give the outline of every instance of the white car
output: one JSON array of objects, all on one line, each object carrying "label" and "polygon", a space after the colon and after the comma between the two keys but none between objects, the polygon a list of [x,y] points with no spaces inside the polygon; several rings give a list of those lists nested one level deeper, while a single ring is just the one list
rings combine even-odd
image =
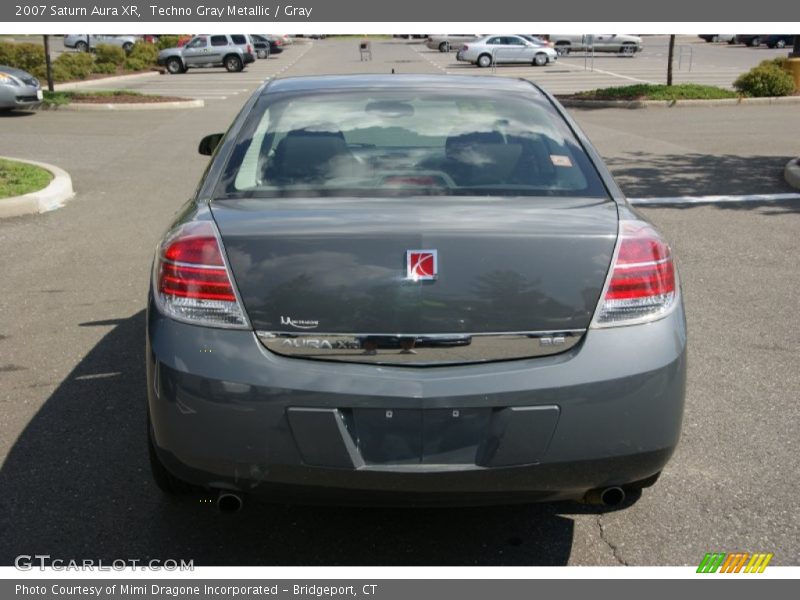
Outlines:
[{"label": "white car", "polygon": [[136,42],[140,40],[139,36],[125,35],[68,34],[64,36],[63,41],[64,46],[68,48],[73,48],[79,51],[95,50],[99,44],[121,47],[127,53],[131,52]]},{"label": "white car", "polygon": [[632,56],[643,49],[642,38],[638,36],[623,34],[592,34],[584,35],[550,34],[549,39],[554,45],[559,54],[567,54],[573,51],[586,51],[620,53],[625,55]]},{"label": "white car", "polygon": [[458,54],[457,59],[461,61],[469,62],[483,68],[489,67],[493,64],[504,64],[508,63],[531,64],[535,66],[544,66],[557,60],[558,55],[554,49],[544,44],[538,44],[516,35],[490,35],[464,45]]}]

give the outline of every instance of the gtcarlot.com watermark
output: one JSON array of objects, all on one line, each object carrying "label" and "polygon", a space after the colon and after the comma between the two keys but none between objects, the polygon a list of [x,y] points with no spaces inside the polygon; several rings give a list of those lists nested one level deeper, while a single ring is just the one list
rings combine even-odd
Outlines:
[{"label": "gtcarlot.com watermark", "polygon": [[145,571],[149,570],[156,571],[194,571],[194,561],[181,559],[115,559],[108,561],[100,559],[64,559],[54,558],[50,555],[40,554],[33,555],[18,555],[15,559],[14,565],[17,570],[28,571],[36,569],[42,570],[67,571],[114,571],[137,570]]}]

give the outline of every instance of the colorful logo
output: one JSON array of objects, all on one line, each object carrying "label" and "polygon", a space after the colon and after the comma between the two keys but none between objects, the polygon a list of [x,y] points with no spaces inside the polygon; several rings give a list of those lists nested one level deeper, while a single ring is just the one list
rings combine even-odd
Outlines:
[{"label": "colorful logo", "polygon": [[436,279],[438,275],[438,254],[436,250],[408,250],[406,254],[406,278],[415,281],[423,281]]},{"label": "colorful logo", "polygon": [[763,573],[769,563],[773,557],[773,553],[707,553],[704,557],[697,569],[696,573]]}]

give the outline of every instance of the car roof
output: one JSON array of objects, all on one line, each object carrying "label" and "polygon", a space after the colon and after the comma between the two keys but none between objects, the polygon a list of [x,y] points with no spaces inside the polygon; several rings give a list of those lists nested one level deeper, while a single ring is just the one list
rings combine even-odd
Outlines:
[{"label": "car roof", "polygon": [[434,89],[472,89],[491,92],[506,91],[529,92],[540,93],[538,86],[529,80],[502,77],[486,76],[411,74],[371,74],[369,75],[333,75],[279,78],[274,80],[264,88],[264,92],[274,93],[279,92],[300,92],[342,90],[354,90],[378,87],[385,89],[427,88]]}]

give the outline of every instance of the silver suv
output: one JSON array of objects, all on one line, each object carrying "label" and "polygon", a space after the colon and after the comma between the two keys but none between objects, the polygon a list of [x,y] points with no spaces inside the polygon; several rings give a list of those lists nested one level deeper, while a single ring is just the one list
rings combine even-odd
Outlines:
[{"label": "silver suv", "polygon": [[192,38],[184,47],[164,49],[160,52],[158,58],[158,64],[166,67],[167,71],[172,74],[185,73],[189,68],[206,67],[224,67],[230,72],[238,72],[243,70],[245,66],[255,61],[253,40],[246,34],[214,34],[212,35],[199,35]]}]

